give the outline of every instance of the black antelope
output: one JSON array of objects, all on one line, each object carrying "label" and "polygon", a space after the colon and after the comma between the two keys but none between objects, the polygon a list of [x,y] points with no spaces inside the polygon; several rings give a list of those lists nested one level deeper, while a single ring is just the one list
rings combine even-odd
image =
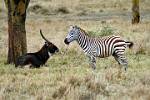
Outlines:
[{"label": "black antelope", "polygon": [[43,35],[41,30],[40,29],[40,33],[42,37],[45,41],[45,43],[41,49],[37,52],[33,53],[26,53],[26,54],[19,57],[18,58],[15,64],[16,67],[20,66],[22,67],[26,65],[30,65],[32,67],[38,68],[42,65],[44,65],[52,54],[54,54],[54,53],[59,51],[59,49],[52,43],[46,39]]}]

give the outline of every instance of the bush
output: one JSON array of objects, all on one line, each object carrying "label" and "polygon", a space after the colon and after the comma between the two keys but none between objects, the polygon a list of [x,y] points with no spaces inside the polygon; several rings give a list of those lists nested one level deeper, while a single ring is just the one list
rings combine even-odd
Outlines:
[{"label": "bush", "polygon": [[68,14],[69,12],[69,10],[65,7],[61,7],[57,9],[56,10],[57,13]]},{"label": "bush", "polygon": [[36,14],[49,15],[51,14],[49,10],[37,4],[35,5],[34,5],[29,8],[29,12],[30,11]]},{"label": "bush", "polygon": [[104,26],[104,27],[101,28],[103,29],[93,30],[95,31],[90,31],[88,32],[90,36],[95,36],[93,37],[102,36],[106,36],[114,34],[114,29],[112,29],[112,28],[108,26]]}]

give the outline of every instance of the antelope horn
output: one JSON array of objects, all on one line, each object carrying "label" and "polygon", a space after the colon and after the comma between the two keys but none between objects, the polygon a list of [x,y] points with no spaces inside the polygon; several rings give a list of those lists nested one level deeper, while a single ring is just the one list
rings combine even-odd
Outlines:
[{"label": "antelope horn", "polygon": [[40,28],[40,33],[42,37],[45,41],[50,42],[43,36],[42,31]]}]

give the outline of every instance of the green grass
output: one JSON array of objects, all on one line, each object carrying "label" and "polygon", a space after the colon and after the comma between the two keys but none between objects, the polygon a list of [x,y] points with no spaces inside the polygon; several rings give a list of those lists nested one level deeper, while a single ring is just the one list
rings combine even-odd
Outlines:
[{"label": "green grass", "polygon": [[[45,36],[52,42],[58,46],[61,52],[54,55],[48,60],[47,65],[40,68],[39,69],[17,68],[13,65],[8,65],[4,64],[7,58],[7,50],[8,44],[7,35],[8,31],[7,22],[7,16],[5,7],[4,2],[0,4],[0,11],[3,15],[0,19],[0,23],[2,23],[0,27],[0,100],[150,100],[150,58],[150,25],[149,14],[148,12],[150,7],[149,4],[150,4],[149,0],[145,0],[140,2],[140,11],[142,14],[142,19],[140,23],[136,25],[131,25],[131,20],[127,12],[131,12],[131,0],[127,0],[122,1],[114,0],[109,1],[107,0],[92,0],[75,0],[71,1],[65,0],[46,0],[42,1],[32,0],[28,8],[27,13],[26,27],[28,51],[33,52],[39,50],[44,42],[39,34],[39,29],[42,29]],[[127,49],[126,54],[129,63],[129,67],[126,73],[120,73],[119,68],[120,67],[114,59],[113,57],[103,58],[97,58],[97,67],[94,72],[89,65],[88,58],[84,54],[73,41],[67,48],[63,42],[68,30],[70,25],[75,25],[79,26],[89,33],[89,35],[94,37],[101,36],[99,37],[116,34],[120,35],[123,39],[133,41],[135,46],[130,50]],[[123,14],[119,15],[121,11]]]},{"label": "green grass", "polygon": [[[136,94],[135,91],[143,93],[142,97],[144,96],[149,97],[149,92],[145,93],[145,91],[150,91],[150,89],[145,87],[150,86],[150,78],[148,77],[150,72],[149,68],[150,62],[149,63],[150,56],[145,55],[141,54],[138,55],[130,54],[127,55],[129,62],[129,67],[127,72],[125,76],[119,77],[118,70],[118,65],[116,61],[111,57],[104,59],[97,59],[97,69],[94,71],[89,67],[87,59],[85,55],[72,49],[66,50],[66,52],[62,50],[62,52],[55,55],[47,62],[47,67],[43,66],[42,68],[36,69],[29,69],[25,68],[23,69],[19,68],[15,68],[14,65],[6,65],[2,62],[5,62],[5,57],[0,58],[0,88],[1,98],[8,100],[9,99],[24,99],[22,100],[31,99],[51,99],[84,100],[87,98],[90,100],[101,98],[107,98],[105,99],[117,97],[125,98],[126,96],[131,99],[135,98],[140,94]],[[138,88],[132,88],[139,85],[141,86],[140,90],[135,90]],[[129,91],[132,94],[128,94]]]},{"label": "green grass", "polygon": [[[0,98],[6,100],[14,99],[17,100],[21,100],[19,99],[26,100],[38,99],[56,100],[96,100],[103,99],[110,100],[108,99],[115,100],[124,100],[122,99],[135,100],[139,99],[150,100],[150,81],[149,74],[150,76],[150,71],[149,67],[150,63],[149,59],[150,59],[148,47],[138,47],[137,49],[133,48],[130,50],[127,49],[126,56],[128,60],[129,64],[126,74],[122,69],[122,73],[120,73],[119,66],[113,57],[103,58],[97,58],[97,67],[94,71],[89,65],[88,59],[81,50],[72,45],[72,46],[60,48],[60,52],[54,55],[48,60],[47,65],[37,69],[35,68],[30,69],[28,68],[17,68],[13,65],[6,65],[5,63],[7,58],[5,54],[1,52],[0,65]],[[100,34],[104,36],[113,34],[114,29],[110,27],[103,27],[99,32],[92,28],[93,35],[96,36]],[[146,39],[143,44],[149,45],[148,37],[144,37],[141,39]],[[134,46],[141,46],[137,42]],[[125,33],[120,33],[124,35]],[[4,45],[1,46],[4,47]]]},{"label": "green grass", "polygon": [[[94,71],[89,65],[88,58],[84,55],[83,51],[79,50],[80,49],[72,46],[60,48],[60,52],[54,55],[48,60],[47,65],[37,69],[35,68],[30,69],[28,68],[17,68],[13,65],[6,65],[5,63],[7,58],[5,54],[1,52],[0,65],[0,98],[7,100],[13,99],[18,100],[22,99],[24,100],[35,99],[60,100],[58,99],[65,100],[96,100],[103,99],[110,100],[108,99],[115,100],[121,100],[125,99],[132,100],[137,100],[139,96],[140,99],[149,100],[150,98],[150,77],[149,79],[150,71],[149,67],[150,63],[149,61],[150,57],[148,53],[149,51],[148,47],[143,47],[138,44],[133,45],[136,46],[140,46],[137,48],[132,48],[131,50],[127,50],[126,54],[129,64],[127,72],[125,74],[124,71],[121,74],[119,70],[120,67],[114,59],[113,57],[103,58],[97,58],[97,67]],[[114,34],[114,29],[111,27],[105,26],[99,31],[92,29],[92,36],[105,36]],[[141,40],[145,39],[144,44],[148,45],[149,43],[146,36],[141,39]],[[126,33],[120,33],[124,35]]]}]

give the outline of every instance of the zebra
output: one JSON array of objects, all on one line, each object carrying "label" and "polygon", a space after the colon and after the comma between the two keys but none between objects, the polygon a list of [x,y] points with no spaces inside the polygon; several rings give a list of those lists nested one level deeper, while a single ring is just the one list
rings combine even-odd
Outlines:
[{"label": "zebra", "polygon": [[91,37],[81,28],[75,25],[70,27],[69,31],[64,41],[65,44],[69,45],[69,43],[75,40],[83,50],[86,55],[87,55],[89,59],[90,65],[93,69],[96,69],[96,57],[104,58],[106,57],[113,56],[118,63],[119,65],[124,66],[124,70],[126,71],[128,66],[128,63],[126,57],[124,56],[125,50],[128,46],[130,49],[133,45],[133,42],[129,41],[122,40],[120,36],[116,36],[114,35],[101,37],[95,38],[97,37]]}]

